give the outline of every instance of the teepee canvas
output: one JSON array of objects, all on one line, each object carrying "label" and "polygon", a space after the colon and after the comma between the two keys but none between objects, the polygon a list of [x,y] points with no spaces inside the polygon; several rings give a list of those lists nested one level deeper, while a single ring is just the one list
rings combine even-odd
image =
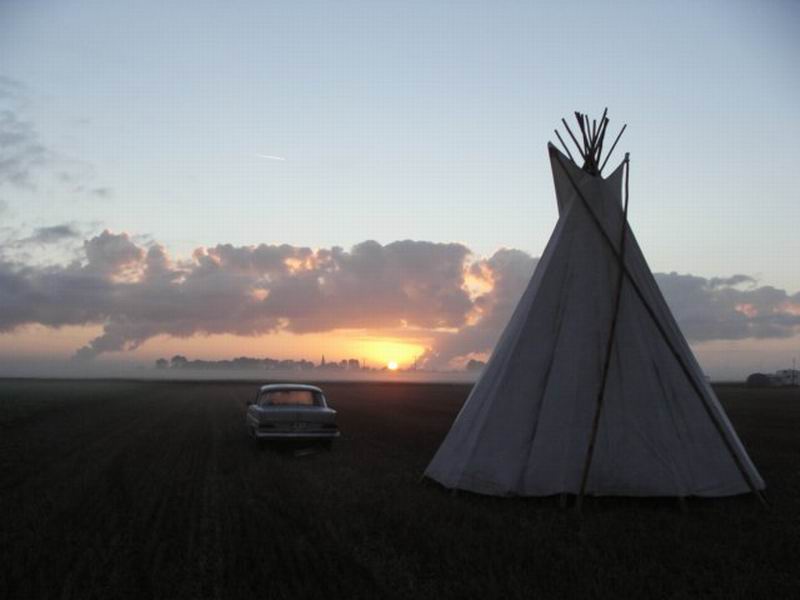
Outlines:
[{"label": "teepee canvas", "polygon": [[578,115],[583,144],[569,132],[583,160],[582,167],[551,144],[549,150],[559,213],[557,224],[529,284],[483,372],[425,473],[444,486],[492,495],[546,496],[556,494],[648,496],[725,496],[762,490],[764,484],[694,357],[662,295],[627,222],[627,159],[605,178],[599,166],[608,119],[593,128],[585,116]]}]

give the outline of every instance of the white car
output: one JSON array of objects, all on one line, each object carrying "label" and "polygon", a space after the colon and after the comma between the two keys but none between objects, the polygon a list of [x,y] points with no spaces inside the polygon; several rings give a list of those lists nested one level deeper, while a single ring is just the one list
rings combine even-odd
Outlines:
[{"label": "white car", "polygon": [[257,440],[297,440],[320,441],[329,446],[335,438],[339,437],[340,433],[336,424],[336,411],[329,407],[321,389],[314,386],[299,384],[274,384],[261,386],[255,400],[247,401],[246,425],[250,436]]}]

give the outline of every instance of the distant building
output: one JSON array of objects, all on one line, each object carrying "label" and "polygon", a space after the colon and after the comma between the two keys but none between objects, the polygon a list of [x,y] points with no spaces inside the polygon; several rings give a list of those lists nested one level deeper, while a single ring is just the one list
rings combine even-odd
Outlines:
[{"label": "distant building", "polygon": [[800,385],[800,370],[792,369],[783,369],[778,371],[770,378],[774,381],[773,385],[782,386],[795,386]]},{"label": "distant building", "polygon": [[755,387],[787,387],[800,386],[800,370],[794,369],[781,369],[772,374],[753,373],[747,379],[748,386]]}]

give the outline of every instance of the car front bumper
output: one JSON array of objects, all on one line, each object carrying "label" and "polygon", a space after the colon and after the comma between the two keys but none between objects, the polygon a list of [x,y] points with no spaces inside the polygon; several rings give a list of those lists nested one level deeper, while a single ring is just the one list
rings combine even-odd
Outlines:
[{"label": "car front bumper", "polygon": [[309,440],[313,439],[320,440],[328,440],[340,437],[340,433],[338,430],[326,431],[314,431],[310,432],[296,431],[268,431],[257,429],[253,433],[254,437],[261,440]]}]

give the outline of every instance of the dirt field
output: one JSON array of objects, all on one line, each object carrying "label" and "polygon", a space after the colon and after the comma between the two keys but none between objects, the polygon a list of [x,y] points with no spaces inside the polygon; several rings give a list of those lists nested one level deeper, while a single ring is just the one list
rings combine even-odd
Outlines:
[{"label": "dirt field", "polygon": [[12,380],[0,382],[0,598],[341,598],[590,597],[800,597],[800,392],[722,387],[718,392],[767,484],[772,511],[764,512],[752,497],[690,501],[684,514],[673,500],[588,499],[582,520],[555,499],[498,499],[465,494],[454,495],[419,478],[469,390],[460,385],[326,384],[330,403],[339,410],[343,437],[331,451],[304,456],[258,448],[243,432],[244,401],[255,393],[253,383],[65,382]]}]

